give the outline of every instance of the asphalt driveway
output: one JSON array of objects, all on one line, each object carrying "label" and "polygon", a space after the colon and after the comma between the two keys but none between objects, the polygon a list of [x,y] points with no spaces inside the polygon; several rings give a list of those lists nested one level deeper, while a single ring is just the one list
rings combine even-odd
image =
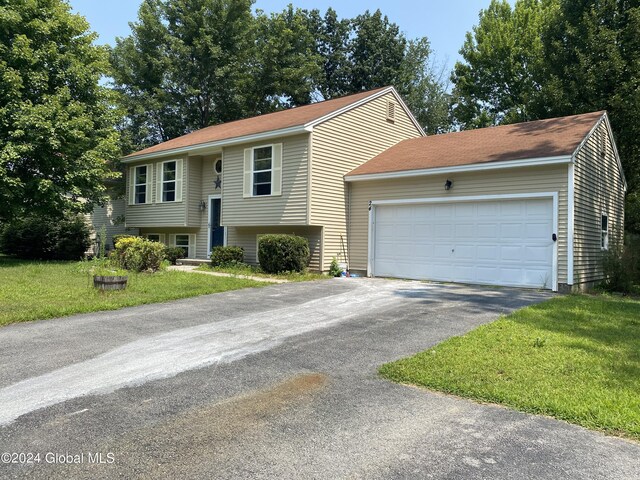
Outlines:
[{"label": "asphalt driveway", "polygon": [[375,375],[379,364],[423,350],[453,335],[459,335],[516,308],[545,299],[547,294],[519,289],[491,289],[397,281],[362,279],[279,285],[224,293],[167,303],[0,328],[0,453],[26,453],[14,463],[0,463],[0,478],[518,478],[640,479],[640,445],[564,423],[387,382]]}]

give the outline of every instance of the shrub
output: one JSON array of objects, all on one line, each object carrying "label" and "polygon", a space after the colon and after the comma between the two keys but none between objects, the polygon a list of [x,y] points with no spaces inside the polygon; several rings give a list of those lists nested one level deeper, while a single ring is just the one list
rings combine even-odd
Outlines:
[{"label": "shrub", "polygon": [[185,253],[183,248],[166,246],[164,249],[164,253],[165,259],[169,261],[172,265],[176,265],[178,259],[185,258]]},{"label": "shrub", "polygon": [[640,241],[638,236],[631,235],[627,235],[625,245],[611,245],[609,250],[603,255],[603,270],[605,278],[601,285],[605,290],[614,292],[627,293],[633,293],[640,284]]},{"label": "shrub", "polygon": [[308,240],[300,236],[280,234],[271,234],[260,237],[258,244],[258,260],[263,271],[267,273],[278,273],[290,271],[301,272],[305,270],[309,263],[310,255]]},{"label": "shrub", "polygon": [[329,275],[334,277],[338,277],[341,275],[342,271],[339,265],[336,257],[333,257],[331,264],[330,263]]},{"label": "shrub", "polygon": [[74,216],[67,218],[57,219],[48,217],[31,216],[16,220],[4,225],[0,233],[0,249],[3,253],[26,259],[55,260],[77,260],[82,258],[91,244],[89,227],[82,216]]},{"label": "shrub", "polygon": [[121,268],[138,272],[147,271],[155,272],[160,269],[161,264],[165,257],[165,248],[163,244],[145,239],[140,237],[127,237],[118,239],[115,246],[115,257],[118,264]]},{"label": "shrub", "polygon": [[244,252],[243,248],[234,246],[219,246],[212,249],[210,258],[212,267],[233,267],[244,263]]},{"label": "shrub", "polygon": [[127,238],[137,238],[136,236],[128,234],[115,234],[117,235],[113,235],[112,240],[113,244],[113,248],[115,249],[117,242],[122,239]]}]

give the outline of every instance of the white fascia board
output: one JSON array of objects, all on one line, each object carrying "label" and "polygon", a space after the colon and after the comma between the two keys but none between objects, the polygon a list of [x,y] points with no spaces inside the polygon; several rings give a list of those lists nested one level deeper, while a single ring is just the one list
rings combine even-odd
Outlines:
[{"label": "white fascia board", "polygon": [[426,169],[408,170],[393,172],[345,176],[345,181],[350,182],[370,180],[377,180],[425,176],[470,172],[516,168],[535,166],[540,166],[571,163],[572,156],[557,156],[552,157],[507,161],[502,161],[465,165],[450,167],[445,167]]},{"label": "white fascia board", "polygon": [[389,93],[392,93],[396,100],[414,124],[422,136],[426,136],[424,130],[420,125],[403,100],[394,87],[391,86],[344,107],[312,121],[306,124],[307,127],[313,127],[327,121],[362,105]]},{"label": "white fascia board", "polygon": [[147,159],[157,158],[169,155],[183,154],[194,155],[201,153],[218,153],[224,147],[247,143],[273,139],[273,138],[290,136],[303,133],[310,133],[313,129],[304,125],[292,127],[239,137],[189,146],[155,152],[121,159],[121,163],[128,163],[135,162]]}]

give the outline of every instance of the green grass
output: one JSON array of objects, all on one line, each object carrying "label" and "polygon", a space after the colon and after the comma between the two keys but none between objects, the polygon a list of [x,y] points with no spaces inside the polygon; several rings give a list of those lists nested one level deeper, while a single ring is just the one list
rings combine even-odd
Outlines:
[{"label": "green grass", "polygon": [[318,273],[310,272],[296,273],[298,272],[288,272],[280,274],[267,274],[261,270],[260,266],[243,265],[232,267],[212,267],[207,264],[203,264],[198,267],[198,269],[206,271],[213,271],[232,274],[235,275],[252,276],[270,278],[281,279],[293,282],[324,280],[331,278],[326,275]]},{"label": "green grass", "polygon": [[150,274],[129,274],[127,289],[121,291],[103,292],[93,288],[92,280],[87,271],[87,265],[80,262],[33,262],[16,260],[0,256],[0,325],[33,320],[52,318],[74,314],[117,309],[122,307],[159,302],[249,287],[262,287],[264,283],[239,278],[206,276],[187,272],[169,271]]},{"label": "green grass", "polygon": [[541,304],[522,309],[460,337],[455,337],[412,357],[383,365],[379,372],[386,378],[478,400],[506,405],[525,412],[547,415],[612,434],[640,439],[640,300],[600,295],[572,295],[553,299]]}]

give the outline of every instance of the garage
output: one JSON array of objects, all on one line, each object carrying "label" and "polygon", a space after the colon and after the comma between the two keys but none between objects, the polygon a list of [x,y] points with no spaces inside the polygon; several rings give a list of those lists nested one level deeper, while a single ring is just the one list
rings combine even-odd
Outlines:
[{"label": "garage", "polygon": [[550,193],[525,197],[519,196],[495,196],[491,198],[468,197],[441,199],[385,201],[373,202],[370,214],[370,228],[371,236],[370,251],[371,273],[375,276],[494,285],[556,289],[556,255],[557,195]]}]

